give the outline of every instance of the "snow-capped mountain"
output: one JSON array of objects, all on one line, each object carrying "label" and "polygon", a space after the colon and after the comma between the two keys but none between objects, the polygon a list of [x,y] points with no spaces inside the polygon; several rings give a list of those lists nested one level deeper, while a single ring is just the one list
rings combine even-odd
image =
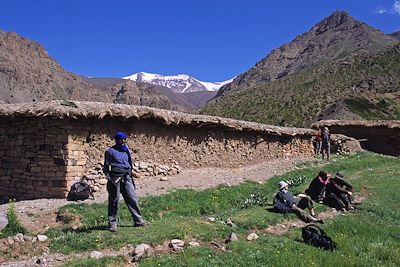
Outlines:
[{"label": "snow-capped mountain", "polygon": [[181,74],[169,76],[164,76],[159,74],[155,74],[143,72],[139,72],[127,77],[123,77],[123,79],[127,79],[139,82],[149,83],[150,84],[164,86],[170,88],[173,92],[178,93],[185,93],[201,91],[216,91],[224,85],[233,81],[233,79],[221,82],[206,82],[198,80],[191,76],[185,74]]}]

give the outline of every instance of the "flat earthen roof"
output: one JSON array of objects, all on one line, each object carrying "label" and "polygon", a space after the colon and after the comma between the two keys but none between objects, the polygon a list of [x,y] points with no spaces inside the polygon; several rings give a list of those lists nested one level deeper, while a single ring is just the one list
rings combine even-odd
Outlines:
[{"label": "flat earthen roof", "polygon": [[322,127],[339,126],[360,126],[370,128],[379,127],[392,128],[392,129],[396,128],[400,128],[400,120],[324,120],[316,122],[312,126],[312,128],[315,129]]},{"label": "flat earthen roof", "polygon": [[89,118],[101,119],[107,117],[129,119],[145,119],[154,118],[167,125],[190,125],[194,127],[220,127],[236,131],[252,131],[274,135],[284,135],[293,136],[300,135],[311,136],[316,132],[311,129],[274,126],[258,123],[205,115],[199,115],[160,109],[143,106],[128,105],[97,102],[76,101],[57,100],[53,101],[27,103],[9,104],[0,104],[0,117],[49,117],[55,119],[65,119],[70,118],[74,119]]}]

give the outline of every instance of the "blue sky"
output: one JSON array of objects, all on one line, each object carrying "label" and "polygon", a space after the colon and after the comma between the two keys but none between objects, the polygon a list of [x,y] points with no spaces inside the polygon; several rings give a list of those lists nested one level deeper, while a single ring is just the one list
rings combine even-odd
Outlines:
[{"label": "blue sky", "polygon": [[219,81],[226,80],[246,71],[275,48],[290,41],[298,35],[308,30],[316,23],[337,10],[347,11],[350,15],[386,33],[390,33],[400,29],[400,0],[303,0],[284,1],[250,0],[147,0],[142,1],[128,0],[14,0],[1,2],[0,30],[13,31],[25,37],[38,42],[67,70],[84,76],[103,77],[122,77],[141,71],[164,74],[164,75],[186,73],[205,81]]}]

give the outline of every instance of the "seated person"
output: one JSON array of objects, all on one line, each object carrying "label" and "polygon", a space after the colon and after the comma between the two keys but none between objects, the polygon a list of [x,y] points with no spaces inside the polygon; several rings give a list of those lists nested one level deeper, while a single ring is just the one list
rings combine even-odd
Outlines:
[{"label": "seated person", "polygon": [[353,190],[352,186],[348,182],[344,180],[344,176],[338,171],[333,179],[332,178],[326,188],[326,196],[324,200],[324,203],[339,210],[353,210],[352,201]]},{"label": "seated person", "polygon": [[304,190],[306,194],[311,197],[311,199],[317,202],[322,203],[325,196],[325,192],[327,184],[329,184],[330,180],[330,174],[327,173],[323,171],[319,172],[318,176],[313,179],[310,184],[308,189]]},{"label": "seated person", "polygon": [[[288,191],[288,183],[281,181],[278,185],[279,189],[274,198],[273,202],[275,210],[282,213],[294,213],[302,220],[306,222],[316,222],[323,223],[322,219],[318,219],[313,216],[315,216],[313,208],[313,202],[309,196],[305,196],[304,198],[300,198],[294,197],[292,193]],[[311,214],[308,214],[304,209],[308,208]]]}]

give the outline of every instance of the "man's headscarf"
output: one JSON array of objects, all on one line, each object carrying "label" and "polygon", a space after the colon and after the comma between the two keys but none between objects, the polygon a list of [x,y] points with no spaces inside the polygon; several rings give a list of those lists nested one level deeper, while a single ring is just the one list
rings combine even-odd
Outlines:
[{"label": "man's headscarf", "polygon": [[114,135],[115,140],[117,140],[126,139],[127,137],[127,135],[123,132],[116,132],[115,137]]},{"label": "man's headscarf", "polygon": [[[116,143],[115,148],[119,151],[127,153],[128,157],[129,164],[132,166],[132,161],[130,153],[128,147],[123,143]],[[114,137],[116,141],[118,140],[127,139],[127,135],[123,132],[116,132],[115,136]]]}]

